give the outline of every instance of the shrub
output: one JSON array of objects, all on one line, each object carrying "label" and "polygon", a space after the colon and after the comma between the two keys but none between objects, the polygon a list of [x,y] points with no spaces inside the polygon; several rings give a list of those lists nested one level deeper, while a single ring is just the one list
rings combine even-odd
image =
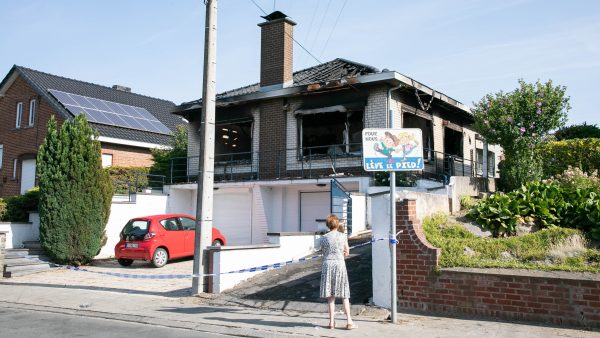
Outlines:
[{"label": "shrub", "polygon": [[150,168],[146,167],[110,167],[105,169],[108,174],[114,189],[114,194],[128,194],[131,186],[132,191],[139,191],[143,187],[148,186],[148,176]]},{"label": "shrub", "polygon": [[0,199],[0,221],[5,221],[5,217],[7,209],[7,204],[5,200],[1,198]]},{"label": "shrub", "polygon": [[470,196],[466,195],[462,195],[464,196],[460,196],[460,204],[462,209],[470,209],[476,206],[477,202],[475,199]]},{"label": "shrub", "polygon": [[37,160],[40,189],[40,240],[43,248],[53,260],[63,263],[72,263],[76,264],[89,262],[100,250],[104,236],[104,229],[109,216],[112,193],[112,189],[108,175],[101,167],[100,143],[97,139],[97,133],[90,128],[83,114],[71,120],[66,120],[59,129],[53,116],[48,124],[48,133],[39,151]]},{"label": "shrub", "polygon": [[514,191],[506,194],[502,193],[497,193],[481,201],[469,211],[469,216],[474,219],[484,228],[491,231],[495,237],[515,234],[516,227],[524,218],[533,219],[542,228],[555,225],[565,227],[577,228],[589,233],[594,239],[600,239],[600,193],[599,189],[589,188],[583,189],[564,186],[554,181],[547,181],[543,182],[531,182]]},{"label": "shrub", "polygon": [[540,157],[530,151],[524,152],[516,152],[511,156],[506,158],[499,163],[499,171],[500,177],[498,181],[498,186],[499,190],[506,192],[514,190],[518,188],[525,182],[538,181],[542,179],[542,173],[543,169]]},{"label": "shrub", "polygon": [[[182,180],[187,174],[187,160],[181,161],[181,158],[187,158],[188,136],[187,125],[177,125],[175,131],[172,136],[169,149],[153,149],[152,154],[153,160],[154,162],[149,172],[154,175],[162,175],[166,177],[176,176],[175,181]],[[171,172],[171,160],[175,158],[179,159],[178,163],[176,163],[176,167],[172,169],[175,173]]]},{"label": "shrub", "polygon": [[29,222],[29,217],[28,212],[38,210],[39,198],[39,188],[35,187],[27,191],[26,194],[9,197],[2,201],[0,199],[0,220],[11,222]]},{"label": "shrub", "polygon": [[[396,172],[396,187],[412,187],[416,186],[416,181],[417,179],[414,174],[406,172]],[[389,176],[389,172],[376,172],[374,176],[376,186],[389,186],[390,184]]]},{"label": "shrub", "polygon": [[558,141],[547,142],[540,147],[539,152],[544,164],[543,168],[545,177],[557,175],[567,170],[569,166],[576,167],[588,173],[600,169],[600,138],[588,138],[586,139],[577,139]]},{"label": "shrub", "polygon": [[557,175],[550,178],[550,181],[556,182],[562,186],[566,188],[577,189],[598,189],[600,192],[600,178],[597,170],[595,170],[589,174],[576,167],[569,166],[562,174]]},{"label": "shrub", "polygon": [[600,128],[595,125],[596,124],[590,125],[584,122],[583,124],[579,125],[573,125],[563,128],[559,129],[554,135],[557,140],[575,139],[588,138],[600,138]]}]

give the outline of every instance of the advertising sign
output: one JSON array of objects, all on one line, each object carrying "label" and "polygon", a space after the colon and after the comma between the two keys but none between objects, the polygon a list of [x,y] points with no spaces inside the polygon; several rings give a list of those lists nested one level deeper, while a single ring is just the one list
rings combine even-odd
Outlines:
[{"label": "advertising sign", "polygon": [[363,166],[365,171],[412,171],[424,169],[423,157],[422,132],[420,128],[386,129],[374,129],[364,129],[362,133],[363,151]]}]

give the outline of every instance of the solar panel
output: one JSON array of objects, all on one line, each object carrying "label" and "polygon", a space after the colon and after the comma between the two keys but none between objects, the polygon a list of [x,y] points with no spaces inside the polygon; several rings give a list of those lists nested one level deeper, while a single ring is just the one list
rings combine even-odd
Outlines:
[{"label": "solar panel", "polygon": [[65,108],[75,116],[85,114],[86,118],[91,122],[102,124],[109,125],[161,134],[171,134],[170,130],[147,110],[143,108],[118,103],[84,96],[51,89],[48,90]]}]

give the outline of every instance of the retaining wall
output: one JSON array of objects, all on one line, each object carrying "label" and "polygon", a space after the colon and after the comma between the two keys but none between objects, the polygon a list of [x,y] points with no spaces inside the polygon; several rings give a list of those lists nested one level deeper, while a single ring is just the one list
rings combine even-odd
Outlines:
[{"label": "retaining wall", "polygon": [[416,216],[416,200],[405,199],[397,203],[397,230],[405,230],[398,238],[399,242],[396,260],[397,266],[397,283],[398,309],[425,312],[432,312],[453,315],[459,314],[484,316],[502,319],[529,321],[590,328],[600,328],[600,274],[584,273],[548,272],[502,269],[439,269],[438,263],[441,251],[427,242],[420,222]]}]

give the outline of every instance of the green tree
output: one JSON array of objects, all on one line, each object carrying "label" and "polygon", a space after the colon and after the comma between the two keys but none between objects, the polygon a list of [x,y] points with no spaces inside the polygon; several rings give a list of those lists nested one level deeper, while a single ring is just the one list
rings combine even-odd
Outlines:
[{"label": "green tree", "polygon": [[579,125],[573,125],[560,129],[554,134],[557,141],[572,139],[595,138],[600,138],[600,128],[594,124],[595,125],[589,125],[584,122],[583,124]]},{"label": "green tree", "polygon": [[188,131],[186,125],[177,125],[175,131],[172,136],[169,149],[156,149],[152,150],[152,155],[154,163],[150,169],[150,174],[157,175],[163,175],[167,177],[167,179],[173,175],[174,179],[179,176],[185,176],[187,173],[187,163]]},{"label": "green tree", "polygon": [[519,88],[507,93],[501,91],[495,94],[488,94],[478,102],[474,104],[473,112],[475,121],[475,128],[490,144],[498,144],[503,147],[505,158],[500,168],[500,187],[504,190],[511,190],[519,187],[525,182],[538,180],[542,178],[542,162],[535,151],[549,132],[564,125],[567,117],[567,112],[570,108],[569,98],[566,94],[566,86],[553,86],[552,81],[531,84],[519,79]]},{"label": "green tree", "polygon": [[40,213],[40,240],[43,248],[56,262],[77,264],[89,262],[99,251],[105,239],[104,233],[110,210],[112,190],[108,175],[101,167],[101,147],[96,133],[88,124],[83,113],[72,120],[66,120],[59,129],[55,119],[51,118],[48,124],[48,133],[38,153],[37,162],[40,191],[39,209]]}]

